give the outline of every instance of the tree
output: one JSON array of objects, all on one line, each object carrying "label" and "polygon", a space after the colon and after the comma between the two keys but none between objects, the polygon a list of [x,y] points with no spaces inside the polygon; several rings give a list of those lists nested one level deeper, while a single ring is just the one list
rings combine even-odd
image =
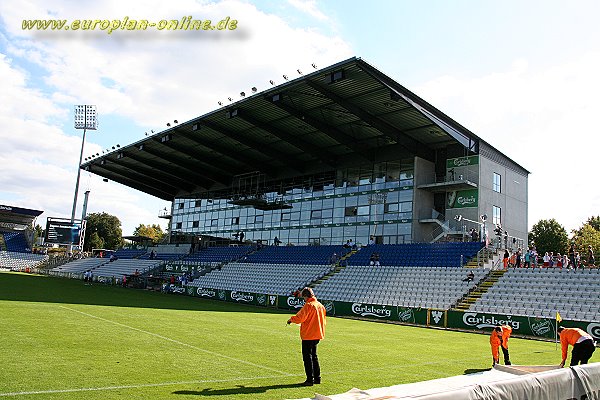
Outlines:
[{"label": "tree", "polygon": [[115,250],[123,246],[124,242],[122,236],[121,222],[117,217],[104,212],[102,213],[93,213],[88,215],[87,220],[84,249],[86,251],[91,251],[92,248],[102,248]]},{"label": "tree", "polygon": [[591,244],[594,254],[599,254],[600,250],[600,230],[596,229],[593,225],[592,219],[588,219],[588,221],[579,229],[573,231],[573,235],[572,240],[575,244],[575,248],[580,254],[581,258],[587,262],[588,248]]},{"label": "tree", "polygon": [[153,244],[159,243],[165,238],[166,234],[158,224],[148,225],[141,224],[134,230],[133,235],[136,236],[142,236],[147,237],[152,239]]},{"label": "tree", "polygon": [[568,236],[565,228],[554,219],[548,220],[541,220],[536,223],[529,234],[529,241],[530,247],[535,244],[538,254],[542,255],[546,252],[563,253],[563,254],[567,251],[569,244]]},{"label": "tree", "polygon": [[33,242],[34,244],[38,243],[38,239],[44,237],[44,229],[38,224],[39,225],[35,225],[34,230],[33,228],[34,236]]},{"label": "tree", "polygon": [[584,226],[589,226],[595,230],[600,232],[600,216],[595,216],[588,218],[588,219],[581,228],[574,230],[572,230],[573,237],[580,235],[582,230]]}]

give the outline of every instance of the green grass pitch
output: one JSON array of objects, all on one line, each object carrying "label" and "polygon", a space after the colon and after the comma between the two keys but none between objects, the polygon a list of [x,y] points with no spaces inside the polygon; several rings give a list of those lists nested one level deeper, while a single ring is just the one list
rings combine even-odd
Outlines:
[{"label": "green grass pitch", "polygon": [[[326,338],[319,345],[323,384],[312,387],[297,387],[304,379],[298,326],[285,326],[290,313],[273,310],[166,294],[99,285],[85,286],[81,281],[0,272],[0,398],[23,400],[70,399],[179,399],[291,399],[313,396],[315,392],[334,395],[356,387],[365,389],[451,376],[488,369],[491,363],[488,336],[329,317]],[[561,356],[554,343],[510,338],[511,361],[516,364],[558,364]]]}]

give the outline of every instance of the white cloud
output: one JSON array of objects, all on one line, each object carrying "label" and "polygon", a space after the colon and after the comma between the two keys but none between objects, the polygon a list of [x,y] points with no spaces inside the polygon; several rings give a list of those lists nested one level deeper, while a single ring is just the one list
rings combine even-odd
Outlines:
[{"label": "white cloud", "polygon": [[596,167],[597,149],[599,145],[596,117],[600,104],[597,94],[600,89],[600,53],[588,53],[576,59],[543,69],[533,70],[525,60],[517,60],[506,70],[475,78],[462,78],[444,76],[430,81],[417,88],[417,92],[437,107],[530,171],[529,188],[529,227],[541,219],[555,218],[569,231],[580,226],[590,216],[597,215],[600,208],[600,188],[595,183],[594,172]]},{"label": "white cloud", "polygon": [[319,10],[317,4],[316,0],[288,0],[288,3],[299,10],[310,15],[315,18],[321,21],[325,21],[329,19],[326,15]]},{"label": "white cloud", "polygon": [[[51,3],[30,0],[21,2],[1,2],[0,14],[7,38],[0,38],[5,44],[6,54],[0,54],[0,140],[3,146],[0,155],[0,197],[17,198],[20,202],[14,205],[45,210],[47,216],[70,216],[81,136],[73,132],[70,121],[73,104],[96,104],[101,118],[121,117],[141,127],[139,132],[120,132],[120,144],[141,140],[143,129],[161,129],[165,122],[174,119],[184,121],[215,109],[219,100],[224,101],[228,96],[239,98],[239,93],[255,86],[260,90],[270,87],[269,80],[282,81],[282,74],[295,75],[296,69],[309,70],[311,62],[324,66],[351,56],[350,46],[339,37],[291,27],[280,18],[260,11],[253,5],[239,1],[208,3],[187,0],[168,4],[158,0],[125,2],[117,1],[72,3],[66,0]],[[239,21],[237,30],[200,32],[116,31],[110,35],[102,31],[35,32],[21,30],[21,21],[26,18],[95,19],[135,18],[152,20],[177,19],[188,15],[196,19],[218,21],[228,16]],[[123,223],[125,235],[140,223],[165,223],[157,218],[157,212],[167,203],[111,182],[105,184],[95,176],[88,178],[82,173],[79,205],[88,179],[91,183],[90,212],[106,211],[119,217]],[[89,135],[84,156],[101,150],[114,143],[102,143],[104,135]]]}]

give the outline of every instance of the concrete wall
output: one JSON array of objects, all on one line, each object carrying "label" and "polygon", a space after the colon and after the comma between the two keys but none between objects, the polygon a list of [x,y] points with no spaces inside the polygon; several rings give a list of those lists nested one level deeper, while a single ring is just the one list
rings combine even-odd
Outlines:
[{"label": "concrete wall", "polygon": [[432,238],[432,230],[439,226],[436,224],[425,224],[417,222],[420,219],[432,217],[432,210],[434,206],[434,196],[431,192],[416,188],[420,185],[435,182],[435,165],[434,163],[415,156],[414,167],[414,183],[413,212],[413,218],[412,231],[413,242],[429,242]]},{"label": "concrete wall", "polygon": [[[493,219],[493,206],[501,207],[501,215],[502,229],[508,232],[509,236],[521,238],[527,243],[528,225],[528,176],[520,171],[518,172],[498,162],[492,160],[480,155],[479,209],[479,214],[488,214],[488,220],[487,227],[492,236],[494,227],[492,223]],[[493,174],[496,173],[501,176],[501,191],[499,194],[493,190]]]}]

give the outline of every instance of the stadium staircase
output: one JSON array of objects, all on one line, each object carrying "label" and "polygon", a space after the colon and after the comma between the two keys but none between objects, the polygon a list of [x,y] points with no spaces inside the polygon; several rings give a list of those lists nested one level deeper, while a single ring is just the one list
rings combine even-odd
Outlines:
[{"label": "stadium staircase", "polygon": [[480,299],[482,295],[488,291],[493,285],[497,283],[500,278],[507,272],[503,269],[501,270],[492,270],[478,283],[476,287],[469,291],[469,293],[462,298],[453,309],[457,310],[464,311],[469,310],[469,309],[476,301]]},{"label": "stadium staircase", "polygon": [[347,267],[347,263],[346,260],[350,257],[358,252],[358,250],[351,250],[351,251],[342,256],[338,262],[334,265],[330,272],[326,274],[320,278],[310,283],[307,287],[313,288],[317,285],[325,281],[334,275],[338,273]]},{"label": "stadium staircase", "polygon": [[494,259],[497,254],[496,250],[491,248],[483,247],[478,253],[476,257],[471,258],[469,262],[464,265],[465,268],[472,268],[485,267],[489,262],[494,260]]}]

